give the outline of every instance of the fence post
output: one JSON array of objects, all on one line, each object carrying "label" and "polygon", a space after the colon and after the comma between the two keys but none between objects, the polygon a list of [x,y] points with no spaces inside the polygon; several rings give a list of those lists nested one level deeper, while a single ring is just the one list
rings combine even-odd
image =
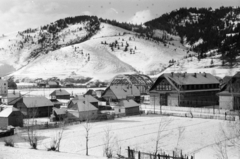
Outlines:
[{"label": "fence post", "polygon": [[141,159],[141,154],[139,150],[138,155],[138,159]]},{"label": "fence post", "polygon": [[159,158],[161,157],[159,153],[158,155],[158,159],[161,159]]}]

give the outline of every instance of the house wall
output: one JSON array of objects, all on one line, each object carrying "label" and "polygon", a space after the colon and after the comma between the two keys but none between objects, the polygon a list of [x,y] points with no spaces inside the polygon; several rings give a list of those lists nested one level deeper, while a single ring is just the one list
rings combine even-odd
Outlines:
[{"label": "house wall", "polygon": [[8,118],[6,117],[0,117],[0,128],[5,129],[7,128],[8,124]]},{"label": "house wall", "polygon": [[79,111],[77,110],[68,110],[67,113],[67,117],[70,119],[75,120],[79,120],[83,121],[87,119],[92,120],[97,118],[98,114],[98,110],[88,111],[77,112]]},{"label": "house wall", "polygon": [[225,109],[232,110],[233,108],[233,96],[220,96],[219,99],[219,108],[221,109]]},{"label": "house wall", "polygon": [[168,106],[178,106],[179,104],[178,99],[178,95],[176,94],[169,94],[167,101],[168,99]]},{"label": "house wall", "polygon": [[134,107],[126,108],[125,109],[126,116],[129,115],[135,115],[139,114],[139,106]]},{"label": "house wall", "polygon": [[57,94],[56,99],[70,99],[70,95],[58,95]]},{"label": "house wall", "polygon": [[6,96],[8,92],[8,85],[7,81],[0,79],[0,96]]},{"label": "house wall", "polygon": [[26,106],[23,104],[25,103],[19,102],[16,103],[16,108],[20,110],[23,115],[26,116],[28,115]]},{"label": "house wall", "polygon": [[125,114],[125,108],[121,106],[115,106],[114,109],[115,114]]},{"label": "house wall", "polygon": [[23,116],[21,112],[19,111],[13,111],[8,118],[8,125],[17,126],[18,126],[22,127],[23,125]]},{"label": "house wall", "polygon": [[18,108],[24,116],[25,117],[49,117],[51,115],[52,109],[53,106],[38,107],[32,108],[27,108],[24,103],[20,102],[18,102],[16,108]]},{"label": "house wall", "polygon": [[155,105],[156,106],[160,106],[160,94],[156,93],[150,93],[150,104],[154,106]]}]

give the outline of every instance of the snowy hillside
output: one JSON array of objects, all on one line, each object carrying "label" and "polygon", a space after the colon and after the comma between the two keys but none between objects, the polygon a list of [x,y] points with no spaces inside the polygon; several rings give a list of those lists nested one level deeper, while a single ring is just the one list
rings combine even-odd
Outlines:
[{"label": "snowy hillside", "polygon": [[[203,72],[209,73],[222,78],[227,75],[229,76],[233,76],[236,72],[240,70],[240,67],[237,63],[234,67],[230,68],[228,67],[230,66],[224,66],[222,65],[222,61],[220,55],[215,55],[210,58],[207,58],[199,60],[198,59],[197,57],[190,57],[182,59],[177,62],[172,66],[168,68],[159,74],[158,74],[152,77],[157,77],[163,73],[180,72],[185,73],[183,72],[194,73],[205,73]],[[240,58],[239,56],[238,59]]]},{"label": "snowy hillside", "polygon": [[[17,71],[9,75],[16,77],[17,78],[23,78],[27,77],[32,79],[37,78],[45,78],[56,77],[60,78],[75,77],[91,77],[99,79],[108,79],[119,73],[129,73],[140,72],[148,74],[154,71],[160,72],[169,65],[169,61],[173,59],[178,60],[186,56],[187,52],[183,47],[178,47],[173,44],[166,44],[141,36],[137,33],[104,23],[100,23],[99,30],[87,39],[85,38],[89,33],[89,22],[82,22],[84,23],[68,24],[65,28],[60,30],[57,34],[52,34],[45,30],[41,29],[29,30],[29,32],[12,34],[1,38],[0,49],[0,55],[4,57],[0,59],[0,63],[4,63],[14,67]],[[42,43],[38,42],[42,40]]]}]

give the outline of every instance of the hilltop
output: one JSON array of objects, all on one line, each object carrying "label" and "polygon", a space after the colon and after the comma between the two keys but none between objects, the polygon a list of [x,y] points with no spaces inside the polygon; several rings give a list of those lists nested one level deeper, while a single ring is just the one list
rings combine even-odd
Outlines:
[{"label": "hilltop", "polygon": [[[97,18],[97,17],[85,17],[70,18],[62,19],[48,25],[34,29],[28,29],[22,32],[3,36],[0,40],[0,55],[4,57],[0,62],[8,65],[14,67],[15,71],[9,75],[15,78],[22,79],[26,77],[31,79],[38,78],[43,78],[57,77],[61,79],[71,77],[75,78],[82,77],[90,77],[98,79],[108,79],[117,74],[122,73],[134,73],[138,72],[143,73],[150,74],[155,71],[160,72],[168,66],[170,60],[176,61],[186,56],[187,51],[184,47],[180,47],[174,44],[168,44],[150,37],[138,31],[124,29],[107,23],[112,23]],[[145,29],[143,33],[147,33]]]},{"label": "hilltop", "polygon": [[120,23],[114,20],[110,20],[99,18],[95,16],[80,16],[64,18],[50,24],[36,28],[30,28],[24,31],[3,35],[0,38],[0,72],[5,75],[12,76],[16,79],[21,79],[28,78],[33,79],[40,78],[47,79],[53,77],[57,77],[61,79],[70,78],[80,78],[89,77],[94,79],[107,80],[111,79],[114,75],[124,73],[143,73],[149,75],[157,75],[164,72],[207,72],[221,77],[232,74],[239,69],[240,35],[240,7],[222,7],[217,9],[207,8],[182,8],[165,14],[142,25],[136,25],[128,23]]}]

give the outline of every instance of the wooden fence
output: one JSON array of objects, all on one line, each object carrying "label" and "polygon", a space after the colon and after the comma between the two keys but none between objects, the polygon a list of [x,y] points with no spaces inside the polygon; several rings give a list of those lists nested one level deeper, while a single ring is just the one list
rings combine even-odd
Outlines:
[{"label": "wooden fence", "polygon": [[157,154],[147,153],[133,150],[132,148],[131,150],[129,146],[127,150],[128,154],[128,159],[194,159],[194,157],[192,156],[183,155],[182,152],[180,154],[175,152],[174,150],[172,153],[173,154],[166,154],[165,152],[161,152],[159,155],[159,153]]}]

